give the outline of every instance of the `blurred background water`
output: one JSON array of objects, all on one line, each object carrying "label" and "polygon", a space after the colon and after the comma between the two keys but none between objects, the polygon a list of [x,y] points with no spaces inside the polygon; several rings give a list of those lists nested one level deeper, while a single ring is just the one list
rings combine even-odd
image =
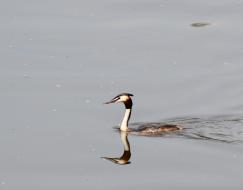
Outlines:
[{"label": "blurred background water", "polygon": [[[187,137],[193,133],[202,134],[220,133],[224,135],[232,132],[230,138],[242,141],[243,89],[243,42],[242,12],[243,0],[204,1],[152,0],[113,1],[109,0],[73,1],[31,1],[27,0],[21,1],[12,0],[1,3],[0,10],[1,29],[0,34],[0,116],[0,148],[1,152],[0,163],[0,189],[122,189],[126,188],[141,189],[169,189],[242,189],[243,152],[241,143],[227,143],[205,139],[153,137],[128,136],[132,150],[131,164],[124,166],[115,165],[99,157],[121,155],[123,148],[119,134],[112,127],[120,123],[124,108],[120,105],[106,107],[101,103],[110,99],[121,92],[129,92],[134,94],[134,109],[131,122],[162,121],[180,121],[176,118],[199,118],[200,123],[193,119]],[[202,27],[192,27],[192,23],[210,23]],[[225,119],[224,115],[231,115],[235,121]],[[217,120],[220,125],[213,125],[212,117]]]}]

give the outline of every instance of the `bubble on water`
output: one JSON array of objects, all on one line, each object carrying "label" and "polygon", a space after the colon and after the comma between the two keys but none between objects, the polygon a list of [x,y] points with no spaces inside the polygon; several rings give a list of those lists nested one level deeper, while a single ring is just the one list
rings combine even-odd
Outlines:
[{"label": "bubble on water", "polygon": [[92,146],[91,147],[91,151],[94,152],[96,151],[96,148]]},{"label": "bubble on water", "polygon": [[106,75],[104,73],[102,73],[98,74],[98,76],[102,78]]},{"label": "bubble on water", "polygon": [[56,88],[61,88],[61,84],[56,84],[56,86],[55,84]]},{"label": "bubble on water", "polygon": [[28,74],[24,74],[23,77],[25,78],[29,78],[29,75]]},{"label": "bubble on water", "polygon": [[89,14],[90,17],[94,17],[96,15],[92,12],[90,13]]},{"label": "bubble on water", "polygon": [[11,128],[10,130],[11,134],[16,134],[16,129],[15,128]]},{"label": "bubble on water", "polygon": [[230,63],[229,62],[225,62],[222,64],[226,65],[230,65]]},{"label": "bubble on water", "polygon": [[117,48],[116,47],[112,47],[111,50],[113,51],[117,51]]},{"label": "bubble on water", "polygon": [[24,158],[23,155],[18,155],[15,157],[19,160],[23,159]]},{"label": "bubble on water", "polygon": [[103,84],[99,84],[99,88],[102,89],[103,89]]},{"label": "bubble on water", "polygon": [[25,126],[26,129],[30,129],[31,127],[28,125]]},{"label": "bubble on water", "polygon": [[16,48],[16,45],[11,44],[10,43],[8,47],[12,49],[12,48]]}]

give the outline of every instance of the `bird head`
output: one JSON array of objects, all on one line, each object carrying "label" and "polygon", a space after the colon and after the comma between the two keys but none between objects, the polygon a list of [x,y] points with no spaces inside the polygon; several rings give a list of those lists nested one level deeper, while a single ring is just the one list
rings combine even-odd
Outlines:
[{"label": "bird head", "polygon": [[122,102],[124,103],[126,108],[131,108],[132,106],[132,101],[131,96],[132,98],[133,94],[127,93],[122,93],[118,95],[111,100],[109,101],[104,103],[104,104],[108,104],[113,103]]}]

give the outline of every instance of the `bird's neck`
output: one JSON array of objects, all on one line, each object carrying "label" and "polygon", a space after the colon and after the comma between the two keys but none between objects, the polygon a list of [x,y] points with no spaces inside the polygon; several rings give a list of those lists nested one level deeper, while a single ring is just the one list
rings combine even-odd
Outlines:
[{"label": "bird's neck", "polygon": [[128,124],[131,114],[132,108],[126,108],[124,117],[121,124],[120,129],[122,131],[128,131]]}]

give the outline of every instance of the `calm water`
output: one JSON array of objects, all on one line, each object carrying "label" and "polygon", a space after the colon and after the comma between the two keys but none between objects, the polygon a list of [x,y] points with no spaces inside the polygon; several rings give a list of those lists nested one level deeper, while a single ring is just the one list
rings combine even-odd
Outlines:
[{"label": "calm water", "polygon": [[[45,189],[131,189],[242,189],[243,163],[243,84],[243,29],[241,25],[243,14],[243,0],[203,1],[128,0],[80,1],[13,1],[3,2],[0,8],[1,29],[0,34],[0,106],[0,148],[1,152],[0,163],[0,189],[22,189],[26,190]],[[124,108],[120,105],[105,106],[101,103],[122,92],[134,93],[134,111],[131,119],[131,123],[156,122],[172,122],[185,124],[186,129],[179,133],[156,137],[127,136],[131,153],[130,164],[118,165],[100,157],[120,157],[124,151],[120,133],[113,129],[122,120]]]}]

